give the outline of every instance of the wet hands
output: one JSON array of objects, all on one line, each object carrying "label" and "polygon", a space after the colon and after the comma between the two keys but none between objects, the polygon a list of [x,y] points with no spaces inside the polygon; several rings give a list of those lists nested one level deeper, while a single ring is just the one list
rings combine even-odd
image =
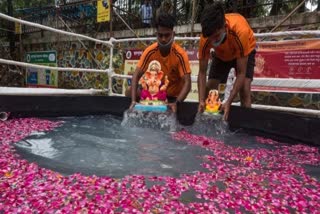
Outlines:
[{"label": "wet hands", "polygon": [[175,102],[173,103],[168,103],[168,106],[172,111],[174,113],[178,112],[177,111],[177,103]]},{"label": "wet hands", "polygon": [[203,113],[205,109],[205,102],[203,101],[202,100],[199,104],[198,108],[198,112],[201,113]]},{"label": "wet hands", "polygon": [[132,101],[129,108],[129,111],[132,111],[134,108],[136,104],[136,101]]},{"label": "wet hands", "polygon": [[[223,119],[224,121],[228,121],[229,112],[230,112],[231,103],[227,102],[222,104],[221,105],[219,109],[220,112],[223,113]],[[198,108],[198,113],[203,113],[205,111],[206,105],[204,101],[203,101],[199,103]]]},{"label": "wet hands", "polygon": [[224,102],[221,106],[220,111],[223,112],[223,119],[224,121],[228,121],[229,112],[230,112],[231,103],[227,102],[225,104]]}]

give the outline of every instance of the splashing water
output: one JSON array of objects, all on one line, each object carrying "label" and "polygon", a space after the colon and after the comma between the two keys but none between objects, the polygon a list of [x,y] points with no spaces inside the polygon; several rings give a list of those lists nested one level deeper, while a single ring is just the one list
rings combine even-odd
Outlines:
[{"label": "splashing water", "polygon": [[124,116],[121,125],[125,127],[133,127],[148,128],[157,130],[173,132],[177,130],[178,126],[177,125],[176,114],[170,111],[164,112],[156,112],[136,111],[137,110],[129,111],[129,110],[124,112]]},{"label": "splashing water", "polygon": [[208,136],[212,136],[218,139],[222,139],[221,138],[226,136],[231,133],[228,130],[228,124],[224,121],[222,119],[222,115],[219,114],[215,115],[210,114],[210,115],[206,114],[202,114],[198,113],[195,118],[194,123],[192,126],[183,128],[187,130],[191,133]]}]

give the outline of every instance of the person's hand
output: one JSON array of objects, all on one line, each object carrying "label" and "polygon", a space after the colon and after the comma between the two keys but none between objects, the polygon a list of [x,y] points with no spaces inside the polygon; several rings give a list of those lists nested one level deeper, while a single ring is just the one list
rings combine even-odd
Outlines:
[{"label": "person's hand", "polygon": [[227,102],[223,104],[222,103],[221,109],[224,113],[223,118],[223,120],[228,121],[229,112],[230,112],[231,103]]},{"label": "person's hand", "polygon": [[132,101],[130,105],[129,110],[132,111],[136,104],[136,101]]},{"label": "person's hand", "polygon": [[202,100],[199,104],[198,108],[198,112],[201,113],[203,113],[205,109],[205,102],[203,101]]},{"label": "person's hand", "polygon": [[175,102],[173,103],[168,103],[168,105],[174,114],[175,113],[177,112],[177,103]]}]

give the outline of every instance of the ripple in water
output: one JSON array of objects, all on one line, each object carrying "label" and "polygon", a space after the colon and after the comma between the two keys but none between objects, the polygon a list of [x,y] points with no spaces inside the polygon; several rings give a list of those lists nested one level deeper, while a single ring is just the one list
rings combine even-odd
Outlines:
[{"label": "ripple in water", "polygon": [[[203,161],[198,157],[208,153],[207,151],[199,147],[189,145],[172,140],[169,131],[175,127],[175,117],[171,115],[144,115],[142,120],[137,121],[136,126],[143,123],[144,127],[133,127],[134,123],[125,122],[127,126],[121,125],[121,118],[109,115],[105,116],[99,116],[79,117],[63,118],[64,125],[46,134],[41,133],[37,133],[16,144],[17,151],[22,157],[43,167],[48,168],[66,175],[78,172],[87,175],[95,174],[101,176],[122,177],[129,174],[133,174],[163,176],[173,176],[177,177],[181,174],[204,170],[200,165]],[[154,121],[164,121],[159,130],[154,130],[155,126]]]},{"label": "ripple in water", "polygon": [[[124,119],[110,115],[104,116],[57,118],[64,121],[64,125],[48,133],[37,132],[15,145],[18,153],[24,158],[31,162],[35,162],[44,168],[48,168],[66,175],[78,172],[87,175],[109,176],[119,178],[129,174],[159,176],[170,176],[177,177],[182,174],[206,170],[200,166],[203,161],[199,157],[207,154],[215,155],[201,147],[188,145],[184,142],[177,142],[172,140],[170,132],[184,129],[189,132],[198,135],[204,135],[220,140],[227,145],[249,149],[266,149],[271,150],[275,149],[274,145],[257,143],[256,138],[240,131],[236,133],[228,131],[227,124],[221,120],[221,115],[211,116],[202,114],[197,115],[192,126],[184,127],[177,123],[175,116],[169,113],[131,113],[125,114]],[[306,172],[319,180],[319,167],[305,166]]]}]

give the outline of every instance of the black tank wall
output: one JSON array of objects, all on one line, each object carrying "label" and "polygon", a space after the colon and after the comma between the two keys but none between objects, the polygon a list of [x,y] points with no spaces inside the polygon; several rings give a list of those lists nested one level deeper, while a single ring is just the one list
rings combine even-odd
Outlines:
[{"label": "black tank wall", "polygon": [[[0,111],[6,111],[11,112],[11,117],[45,117],[68,116],[76,116],[104,114],[110,114],[122,116],[124,111],[130,106],[130,99],[125,97],[99,96],[18,96],[0,95]],[[319,117],[314,117],[303,115],[293,114],[281,112],[242,108],[233,105],[228,120],[230,129],[242,129],[250,133],[287,141],[307,143],[307,144],[320,145],[320,121]],[[178,119],[181,124],[186,125],[192,125],[195,116],[197,112],[197,107],[198,103],[186,102],[178,106]]]}]

